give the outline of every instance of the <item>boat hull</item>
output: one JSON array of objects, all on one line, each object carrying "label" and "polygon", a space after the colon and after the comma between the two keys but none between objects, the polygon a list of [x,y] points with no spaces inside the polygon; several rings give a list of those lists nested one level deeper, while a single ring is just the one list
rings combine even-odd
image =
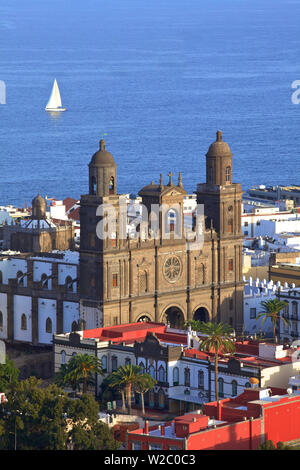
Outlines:
[{"label": "boat hull", "polygon": [[51,112],[61,112],[66,111],[66,108],[45,108],[46,111]]}]

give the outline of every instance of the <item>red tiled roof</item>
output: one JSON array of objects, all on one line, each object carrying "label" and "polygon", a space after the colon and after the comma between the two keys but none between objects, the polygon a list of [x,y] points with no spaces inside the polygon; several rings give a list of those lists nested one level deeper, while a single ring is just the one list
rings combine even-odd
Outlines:
[{"label": "red tiled roof", "polygon": [[67,198],[63,200],[63,204],[65,205],[66,211],[66,212],[70,209],[76,204],[78,203],[78,200],[77,200],[73,198],[67,197]]},{"label": "red tiled roof", "polygon": [[80,218],[80,207],[77,207],[77,208],[73,210],[68,214],[68,217],[69,219],[78,220],[79,222]]}]

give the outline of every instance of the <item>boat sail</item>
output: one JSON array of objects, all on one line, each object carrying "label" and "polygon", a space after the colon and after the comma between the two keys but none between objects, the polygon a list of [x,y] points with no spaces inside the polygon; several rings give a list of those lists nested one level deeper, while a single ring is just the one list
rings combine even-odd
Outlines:
[{"label": "boat sail", "polygon": [[62,107],[62,103],[60,93],[56,79],[55,78],[52,90],[51,95],[45,109],[47,111],[55,112],[56,111],[60,112],[63,111],[67,111],[65,110],[67,109]]}]

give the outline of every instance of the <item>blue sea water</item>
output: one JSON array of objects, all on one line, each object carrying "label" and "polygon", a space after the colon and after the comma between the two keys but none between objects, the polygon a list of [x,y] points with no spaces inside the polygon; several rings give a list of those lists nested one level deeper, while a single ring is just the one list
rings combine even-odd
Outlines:
[{"label": "blue sea water", "polygon": [[[300,1],[291,0],[0,0],[0,79],[6,83],[6,105],[0,105],[0,204],[29,204],[38,191],[52,197],[80,196],[88,191],[88,164],[93,153],[98,149],[99,139],[105,135],[108,150],[112,152],[118,164],[118,192],[136,193],[144,185],[159,180],[159,174],[163,173],[165,182],[171,169],[177,178],[178,170],[182,171],[184,187],[190,192],[195,191],[197,183],[205,181],[205,153],[220,128],[234,155],[234,181],[241,182],[244,190],[255,184],[299,184],[300,105],[291,104],[292,82],[300,79]],[[66,112],[54,118],[44,110],[55,77],[57,78]]]}]

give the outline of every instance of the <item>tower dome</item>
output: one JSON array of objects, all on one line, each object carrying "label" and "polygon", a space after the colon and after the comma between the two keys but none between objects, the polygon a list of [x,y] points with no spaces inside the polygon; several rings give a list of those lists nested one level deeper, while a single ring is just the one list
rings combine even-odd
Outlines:
[{"label": "tower dome", "polygon": [[106,150],[106,144],[103,138],[100,141],[100,149],[93,155],[91,160],[89,164],[89,194],[94,195],[100,197],[105,197],[111,195],[116,194],[116,168],[117,166],[111,153]]},{"label": "tower dome", "polygon": [[104,139],[100,139],[100,147],[98,151],[93,155],[91,160],[90,165],[99,166],[116,166],[116,164],[113,157],[111,153],[106,150],[106,144]]},{"label": "tower dome", "polygon": [[227,143],[222,140],[222,133],[219,129],[216,134],[216,141],[211,144],[206,155],[206,183],[220,186],[232,184],[232,158],[233,156],[229,147]]},{"label": "tower dome", "polygon": [[46,212],[47,204],[45,199],[38,193],[38,194],[32,201],[32,218],[37,220],[44,219],[46,216]]},{"label": "tower dome", "polygon": [[216,141],[211,144],[207,153],[206,156],[213,157],[232,156],[232,154],[228,144],[222,140],[222,133],[219,129],[216,134]]}]

